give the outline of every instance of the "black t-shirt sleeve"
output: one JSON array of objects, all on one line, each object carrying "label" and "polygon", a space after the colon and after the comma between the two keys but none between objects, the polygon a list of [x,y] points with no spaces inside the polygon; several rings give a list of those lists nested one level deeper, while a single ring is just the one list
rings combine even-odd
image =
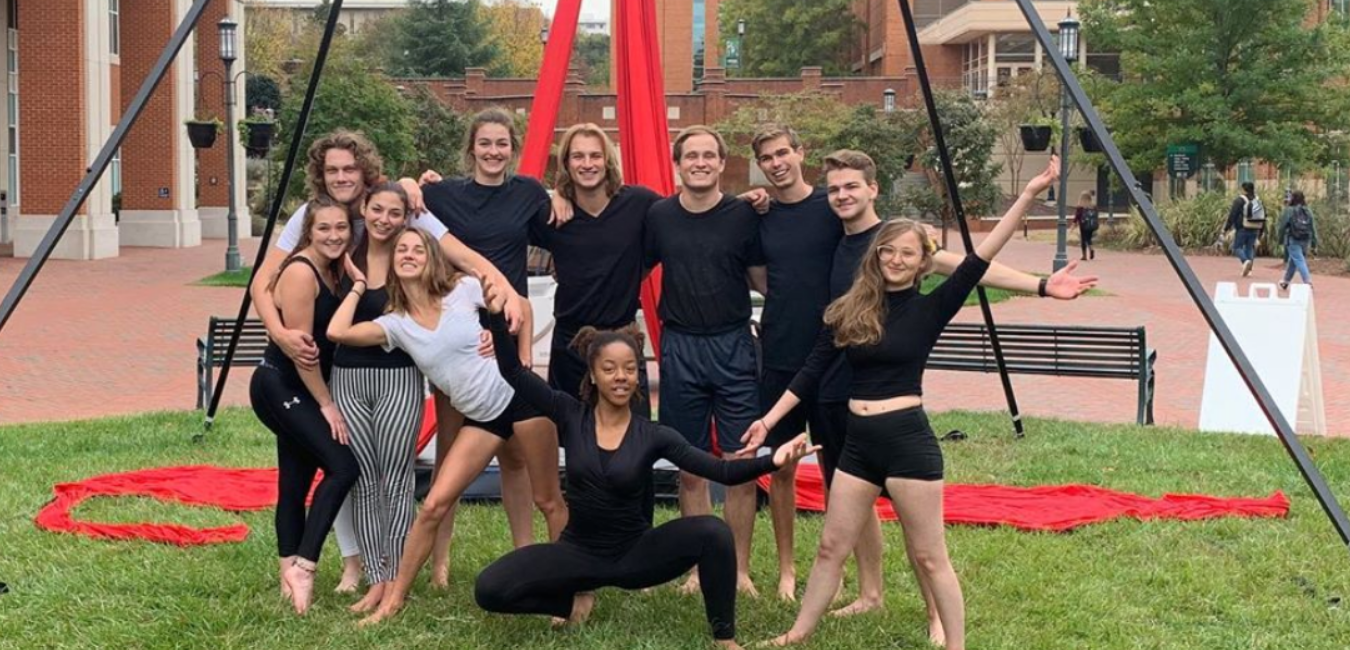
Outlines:
[{"label": "black t-shirt sleeve", "polygon": [[644,216],[643,233],[643,249],[644,267],[649,270],[662,262],[657,237],[657,229],[655,225],[658,220],[653,212],[657,209],[653,203]]},{"label": "black t-shirt sleeve", "polygon": [[487,319],[494,343],[496,361],[501,375],[512,387],[520,397],[547,417],[556,421],[566,409],[579,407],[582,403],[565,393],[551,389],[545,381],[529,369],[524,367],[514,352],[516,348],[503,314],[489,314]]},{"label": "black t-shirt sleeve", "polygon": [[795,375],[788,388],[792,393],[802,400],[806,400],[816,396],[822,379],[826,373],[834,364],[836,359],[843,353],[842,349],[835,346],[833,328],[822,325],[814,347],[799,372]]},{"label": "black t-shirt sleeve", "polygon": [[680,469],[709,480],[725,485],[738,485],[772,472],[776,469],[772,456],[762,456],[751,459],[726,460],[716,457],[693,446],[679,433],[670,427],[657,426],[652,429],[655,436],[658,455],[674,464]]},{"label": "black t-shirt sleeve", "polygon": [[928,299],[933,302],[934,308],[929,313],[933,314],[937,321],[939,329],[947,324],[962,307],[966,299],[982,278],[990,266],[990,262],[982,259],[973,253],[967,255],[951,276],[929,294]]},{"label": "black t-shirt sleeve", "polygon": [[[746,267],[758,267],[766,265],[766,259],[763,249],[761,233],[758,224],[758,217],[756,214],[755,224],[752,228],[752,234],[747,240],[745,253]],[[751,209],[747,204],[747,209]]]},{"label": "black t-shirt sleeve", "polygon": [[551,202],[545,201],[535,212],[529,222],[529,245],[551,250],[550,234],[553,228],[549,223],[552,211]]}]

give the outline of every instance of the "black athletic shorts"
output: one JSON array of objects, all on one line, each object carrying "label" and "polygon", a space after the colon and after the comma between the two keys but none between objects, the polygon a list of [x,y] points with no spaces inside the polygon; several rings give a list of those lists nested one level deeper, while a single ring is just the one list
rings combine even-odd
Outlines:
[{"label": "black athletic shorts", "polygon": [[847,438],[837,469],[884,488],[886,478],[899,478],[934,481],[943,479],[944,463],[941,449],[923,408],[919,406],[870,416],[849,413]]}]

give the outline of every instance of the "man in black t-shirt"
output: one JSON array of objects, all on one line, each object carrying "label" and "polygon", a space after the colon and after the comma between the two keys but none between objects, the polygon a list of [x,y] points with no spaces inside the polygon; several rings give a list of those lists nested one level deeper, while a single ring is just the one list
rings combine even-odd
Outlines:
[{"label": "man in black t-shirt", "polygon": [[[720,191],[720,176],[726,165],[727,149],[722,137],[707,126],[690,126],[674,139],[673,152],[683,188],[677,195],[654,203],[647,215],[644,250],[648,268],[663,263],[661,302],[658,309],[663,327],[660,372],[660,422],[681,432],[692,444],[707,451],[713,450],[712,430],[717,432],[716,449],[728,457],[743,447],[742,436],[759,412],[756,353],[749,328],[751,275],[756,275],[756,285],[763,287],[764,261],[760,248],[759,217],[748,203]],[[756,592],[749,576],[749,557],[755,511],[756,487],[752,484],[726,488],[725,517],[735,537],[739,589],[752,594]],[[707,480],[681,472],[680,505],[685,517],[712,513]]]},{"label": "man in black t-shirt", "polygon": [[[623,185],[616,148],[600,126],[588,123],[575,125],[566,131],[558,144],[556,193],[571,203],[572,213],[566,224],[556,228],[537,220],[531,229],[530,243],[552,252],[558,286],[554,300],[554,326],[548,373],[550,386],[576,397],[589,372],[585,359],[569,345],[581,328],[618,329],[634,324],[645,267],[642,253],[644,224],[649,208],[661,197],[643,186]],[[650,418],[650,398],[645,361],[639,364],[639,388],[642,399],[630,400],[630,408],[639,415]]]}]

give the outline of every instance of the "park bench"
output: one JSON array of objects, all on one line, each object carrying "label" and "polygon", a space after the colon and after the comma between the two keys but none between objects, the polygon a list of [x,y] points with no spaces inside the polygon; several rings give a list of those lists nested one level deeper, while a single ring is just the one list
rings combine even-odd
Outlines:
[{"label": "park bench", "polygon": [[[205,408],[211,401],[214,388],[213,369],[224,366],[225,359],[236,318],[211,316],[206,337],[197,339],[197,409]],[[269,340],[261,320],[249,318],[245,320],[237,348],[230,365],[252,367],[259,364]]]},{"label": "park bench", "polygon": [[[1154,369],[1157,353],[1147,347],[1144,327],[1110,327],[997,324],[997,331],[1009,373],[1042,375],[1131,379],[1138,383],[1137,424],[1153,424]],[[997,372],[997,367],[986,327],[981,323],[950,323],[941,334],[927,364],[927,369],[960,371]]]}]

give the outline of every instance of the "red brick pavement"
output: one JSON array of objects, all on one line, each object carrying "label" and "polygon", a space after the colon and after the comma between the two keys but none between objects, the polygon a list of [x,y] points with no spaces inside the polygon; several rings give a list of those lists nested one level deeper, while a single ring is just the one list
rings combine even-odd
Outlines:
[{"label": "red brick pavement", "polygon": [[[203,333],[209,315],[235,313],[241,294],[239,289],[198,287],[189,283],[223,268],[223,242],[211,241],[199,248],[177,250],[124,248],[119,258],[90,262],[51,261],[0,335],[0,423],[69,419],[161,409],[191,409],[194,404],[194,340]],[[1156,414],[1158,422],[1192,428],[1197,425],[1208,336],[1203,320],[1163,256],[1099,251],[1097,259],[1084,267],[1103,277],[1103,288],[1113,294],[1068,303],[1028,298],[995,305],[995,317],[1003,322],[1146,326],[1151,346],[1159,350]],[[1133,422],[1136,401],[1136,387],[1128,381],[1013,376],[1018,398],[1025,414],[1107,422]],[[1350,385],[1350,279],[1316,277],[1318,326],[1329,430],[1350,434],[1350,403],[1333,400]],[[935,371],[928,376],[926,398],[930,408],[992,410],[1005,408],[997,376]],[[1013,241],[1000,259],[1025,270],[1048,270],[1053,250],[1047,243]],[[1190,261],[1210,292],[1217,281],[1241,281],[1233,258],[1195,257]],[[248,370],[234,369],[224,404],[246,404]],[[24,261],[0,257],[0,289],[8,289]],[[1251,280],[1273,282],[1279,278],[1275,259],[1259,263]],[[978,320],[977,309],[966,309],[959,319]],[[252,258],[253,240],[245,240],[244,259]]]}]

